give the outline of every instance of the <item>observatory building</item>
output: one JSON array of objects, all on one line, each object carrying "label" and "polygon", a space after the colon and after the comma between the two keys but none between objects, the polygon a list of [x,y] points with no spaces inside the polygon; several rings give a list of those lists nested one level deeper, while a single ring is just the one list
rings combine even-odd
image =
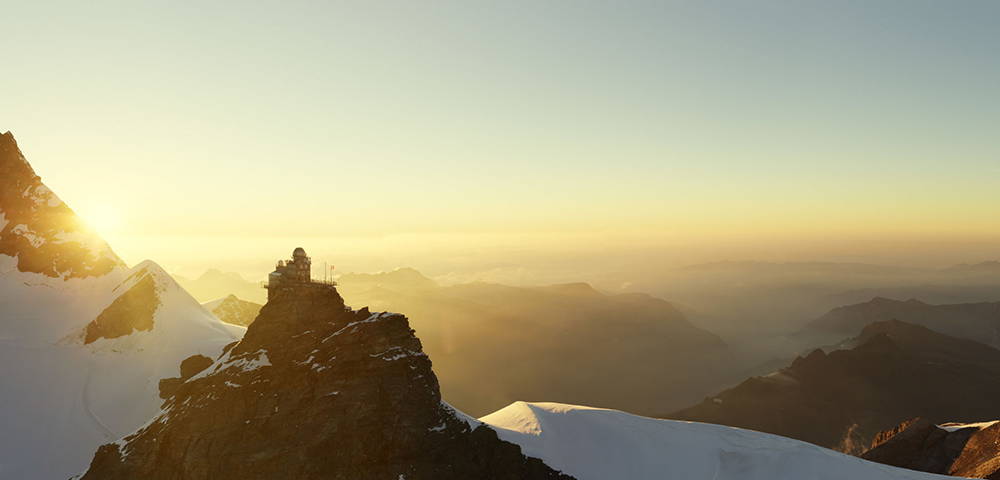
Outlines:
[{"label": "observatory building", "polygon": [[316,281],[311,279],[311,259],[302,247],[294,248],[291,260],[279,260],[274,271],[269,274],[267,282],[264,286],[268,291],[268,301],[280,290],[292,289],[296,290],[322,286],[327,287],[334,285],[333,281]]}]

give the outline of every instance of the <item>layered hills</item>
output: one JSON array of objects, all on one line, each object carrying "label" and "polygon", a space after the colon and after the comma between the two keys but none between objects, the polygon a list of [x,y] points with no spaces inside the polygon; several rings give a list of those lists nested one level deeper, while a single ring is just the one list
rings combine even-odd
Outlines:
[{"label": "layered hills", "polygon": [[916,299],[901,301],[881,297],[877,297],[867,302],[835,308],[807,325],[807,331],[828,334],[841,337],[852,334],[870,323],[894,319],[921,326],[956,337],[974,340],[994,346],[1000,346],[1000,302],[988,302],[932,305]]},{"label": "layered hills", "polygon": [[474,283],[443,286],[409,268],[381,274],[343,275],[338,279],[340,290],[349,302],[382,310],[406,311],[434,362],[445,396],[458,407],[473,414],[486,414],[519,399],[550,399],[613,407],[638,412],[660,412],[665,405],[680,407],[729,382],[733,363],[726,345],[715,335],[693,325],[669,302],[643,294],[605,294],[584,283],[564,284],[539,287],[517,287],[488,283]]},{"label": "layered hills", "polygon": [[676,412],[668,417],[735,426],[782,435],[851,453],[860,453],[866,450],[879,432],[889,429],[910,418],[921,417],[933,422],[969,422],[1000,417],[1000,351],[983,344],[938,333],[924,327],[899,321],[869,323],[858,336],[830,353],[818,349],[770,375],[751,378],[692,407]]}]

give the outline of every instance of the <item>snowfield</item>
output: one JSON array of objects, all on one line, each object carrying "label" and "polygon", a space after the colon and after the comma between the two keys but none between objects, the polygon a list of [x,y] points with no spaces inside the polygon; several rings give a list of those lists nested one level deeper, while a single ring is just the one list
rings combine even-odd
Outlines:
[{"label": "snowfield", "polygon": [[479,420],[496,430],[501,439],[520,445],[526,455],[541,459],[552,467],[581,480],[627,479],[632,480],[855,480],[948,479],[956,478],[907,470],[874,463],[807,443],[769,434],[718,425],[648,418],[611,410],[554,403],[534,403],[516,402]]},{"label": "snowfield", "polygon": [[[0,479],[65,479],[86,469],[98,446],[133,432],[159,411],[158,380],[179,375],[179,363],[194,353],[216,358],[224,346],[242,337],[244,328],[220,322],[174,282],[159,266],[149,260],[131,269],[119,268],[99,277],[65,279],[18,271],[16,258],[0,254],[0,456]],[[152,276],[160,304],[153,317],[153,329],[110,339],[104,337],[85,345],[80,334],[110,304],[144,276]]]}]

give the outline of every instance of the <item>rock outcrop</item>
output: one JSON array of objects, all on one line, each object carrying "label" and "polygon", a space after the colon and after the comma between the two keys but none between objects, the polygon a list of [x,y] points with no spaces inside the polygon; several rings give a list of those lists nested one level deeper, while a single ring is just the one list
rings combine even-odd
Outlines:
[{"label": "rock outcrop", "polygon": [[156,283],[152,275],[143,271],[138,273],[139,280],[101,312],[98,317],[86,326],[83,340],[84,344],[90,344],[101,338],[116,338],[131,334],[135,331],[150,331],[154,325],[154,315],[160,304],[157,293]]},{"label": "rock outcrop", "polygon": [[444,404],[430,362],[404,315],[350,310],[333,287],[317,284],[302,288],[283,290],[265,306],[242,340],[231,347],[209,367],[178,385],[164,404],[162,413],[134,434],[99,449],[83,479],[321,479],[543,479],[568,478],[535,459],[522,455],[518,446],[499,440],[495,432]]},{"label": "rock outcrop", "polygon": [[917,418],[906,421],[895,428],[879,434],[870,449],[860,456],[865,459],[908,469],[962,477],[995,479],[1000,478],[1000,424],[993,422],[966,424],[951,423],[938,425],[924,419]]},{"label": "rock outcrop", "polygon": [[797,359],[788,367],[764,377],[754,377],[695,406],[672,414],[667,417],[734,426],[777,434],[856,454],[867,450],[878,433],[891,428],[908,419],[922,417],[931,422],[958,421],[967,422],[1000,417],[1000,382],[1000,351],[976,342],[949,337],[926,328],[897,321],[886,321],[869,324],[857,338],[845,343],[855,347],[828,353],[818,350]]},{"label": "rock outcrop", "polygon": [[[160,398],[165,400],[175,395],[179,387],[190,378],[211,366],[214,362],[211,358],[200,355],[192,355],[181,362],[180,369],[180,377],[163,378],[159,382],[159,390]],[[224,353],[236,343],[234,342],[225,349]]]}]

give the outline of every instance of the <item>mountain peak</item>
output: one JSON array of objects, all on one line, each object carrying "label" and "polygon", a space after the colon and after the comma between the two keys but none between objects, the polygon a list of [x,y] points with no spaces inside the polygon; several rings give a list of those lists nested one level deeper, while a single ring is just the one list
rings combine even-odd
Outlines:
[{"label": "mountain peak", "polygon": [[360,479],[405,478],[514,478],[533,479],[566,478],[537,460],[524,457],[517,446],[500,440],[492,429],[467,420],[442,401],[438,382],[420,342],[403,314],[348,309],[334,288],[303,288],[274,295],[240,341],[231,347],[209,367],[175,387],[165,402],[162,414],[145,427],[121,441],[101,447],[83,479],[180,478],[254,479],[259,478],[356,478]]},{"label": "mountain peak", "polygon": [[12,134],[8,132],[0,135],[0,254],[17,258],[17,269],[22,272],[37,273],[51,277],[64,279],[103,275],[124,264],[101,238],[84,224],[69,207],[62,202],[57,195],[45,186],[23,156]]}]

